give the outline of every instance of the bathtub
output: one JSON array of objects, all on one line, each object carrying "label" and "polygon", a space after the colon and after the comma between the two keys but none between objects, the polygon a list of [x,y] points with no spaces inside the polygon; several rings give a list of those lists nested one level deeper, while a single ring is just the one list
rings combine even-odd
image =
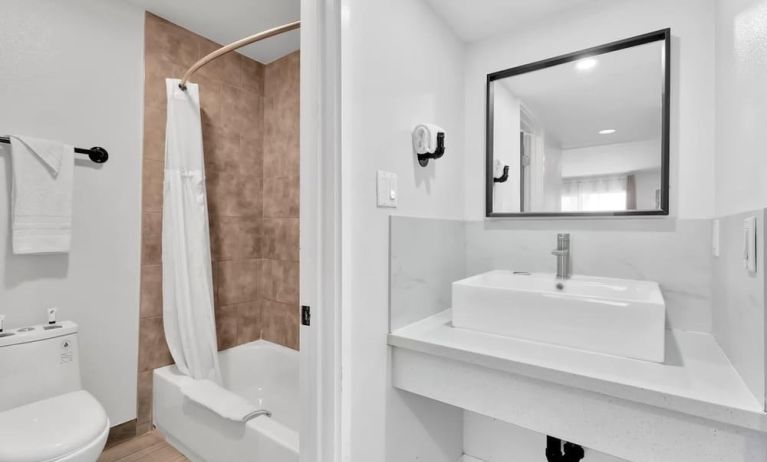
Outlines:
[{"label": "bathtub", "polygon": [[225,388],[272,412],[272,417],[261,416],[244,423],[229,421],[185,398],[180,391],[180,385],[185,379],[173,365],[155,370],[153,380],[153,417],[155,426],[166,436],[168,442],[194,462],[299,462],[299,352],[263,340],[259,340],[219,352],[220,365]]}]

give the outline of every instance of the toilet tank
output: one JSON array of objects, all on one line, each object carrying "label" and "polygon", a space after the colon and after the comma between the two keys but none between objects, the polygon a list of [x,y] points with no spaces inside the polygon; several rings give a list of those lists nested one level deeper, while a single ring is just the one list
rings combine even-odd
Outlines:
[{"label": "toilet tank", "polygon": [[78,326],[72,321],[64,321],[51,325],[38,325],[6,330],[0,334],[0,412],[25,404],[81,389],[78,343],[77,338]]}]

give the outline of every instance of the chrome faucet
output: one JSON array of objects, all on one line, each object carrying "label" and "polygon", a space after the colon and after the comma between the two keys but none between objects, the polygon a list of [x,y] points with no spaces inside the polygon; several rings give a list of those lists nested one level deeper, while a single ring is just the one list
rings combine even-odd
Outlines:
[{"label": "chrome faucet", "polygon": [[557,248],[551,252],[557,257],[557,271],[556,275],[557,279],[569,279],[571,275],[570,270],[570,237],[569,233],[559,233],[557,236]]}]

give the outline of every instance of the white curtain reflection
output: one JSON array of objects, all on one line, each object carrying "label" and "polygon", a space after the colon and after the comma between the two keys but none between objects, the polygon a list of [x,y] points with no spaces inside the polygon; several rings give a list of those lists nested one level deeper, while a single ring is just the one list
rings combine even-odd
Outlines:
[{"label": "white curtain reflection", "polygon": [[582,177],[563,180],[563,190],[561,204],[563,212],[589,212],[604,211],[627,210],[627,190],[628,176],[624,175],[614,176]]}]

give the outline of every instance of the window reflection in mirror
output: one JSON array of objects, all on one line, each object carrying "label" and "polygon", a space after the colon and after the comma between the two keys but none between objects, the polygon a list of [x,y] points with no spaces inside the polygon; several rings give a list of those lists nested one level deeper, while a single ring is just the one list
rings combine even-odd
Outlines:
[{"label": "window reflection in mirror", "polygon": [[491,74],[488,80],[488,162],[492,162],[492,178],[501,178],[504,166],[509,166],[508,179],[503,182],[488,180],[489,215],[524,214],[608,214],[635,213],[664,214],[667,201],[664,178],[667,161],[667,122],[664,118],[667,78],[665,66],[666,40],[656,39],[647,43],[584,55],[556,58],[553,65],[534,64]]}]

